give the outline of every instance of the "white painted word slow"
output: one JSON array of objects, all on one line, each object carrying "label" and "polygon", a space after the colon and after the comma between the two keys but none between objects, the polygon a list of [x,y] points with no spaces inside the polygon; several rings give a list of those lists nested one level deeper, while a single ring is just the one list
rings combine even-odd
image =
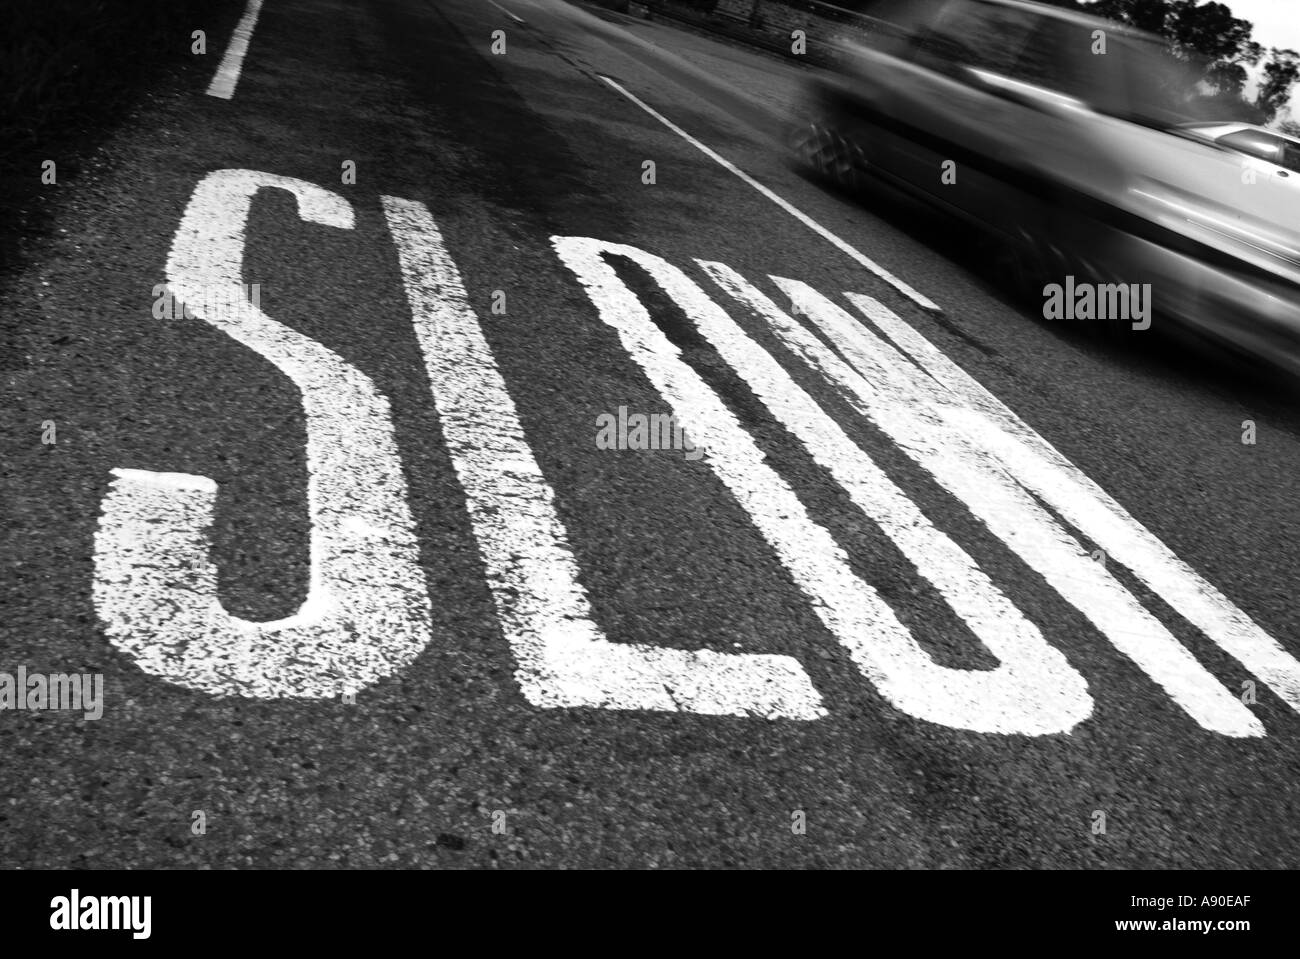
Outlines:
[{"label": "white painted word slow", "polygon": [[[890,705],[917,719],[984,733],[1039,735],[1066,733],[1091,716],[1095,705],[1085,678],[963,547],[937,526],[828,412],[682,268],[639,248],[590,238],[555,236],[553,248],[692,442],[762,535],[822,624],[807,643],[834,640]],[[223,170],[204,178],[190,201],[167,262],[168,289],[201,319],[278,366],[301,393],[306,419],[312,579],[302,610],[286,620],[254,624],[231,617],[219,604],[208,533],[217,486],[205,477],[116,469],[96,539],[95,604],[112,642],[153,675],[207,693],[271,698],[331,696],[343,684],[358,690],[405,667],[430,639],[429,609],[387,401],[366,376],[321,345],[265,316],[240,287],[245,224],[252,199],[261,190],[285,190],[297,198],[302,219],[330,228],[351,229],[354,213],[345,199],[310,183],[247,170]],[[1300,712],[1300,663],[1011,411],[883,304],[858,293],[843,294],[850,311],[800,281],[772,275],[772,297],[723,263],[699,260],[697,269],[789,353],[897,446],[1202,727],[1233,738],[1263,736],[1263,724],[1113,574],[1118,566]],[[457,268],[427,207],[413,200],[381,198],[434,401],[522,693],[535,706],[671,711],[809,721],[828,715],[819,693],[796,656],[709,651],[610,641],[594,621],[569,537]],[[878,590],[855,573],[833,533],[816,521],[729,408],[681,356],[609,261],[630,261],[670,298],[698,333],[938,594],[999,663],[993,669],[956,669],[935,663]],[[1107,552],[1112,568],[1091,559],[1093,545]],[[777,303],[799,303],[799,320]]]}]

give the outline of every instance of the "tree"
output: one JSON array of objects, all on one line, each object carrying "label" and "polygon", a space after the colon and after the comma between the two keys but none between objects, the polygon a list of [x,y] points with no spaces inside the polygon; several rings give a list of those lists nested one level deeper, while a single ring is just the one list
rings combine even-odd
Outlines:
[{"label": "tree", "polygon": [[1142,30],[1167,36],[1166,25],[1170,15],[1171,4],[1166,0],[1098,0],[1087,8],[1089,13],[1124,23]]},{"label": "tree", "polygon": [[1289,49],[1271,49],[1270,58],[1263,68],[1264,73],[1256,96],[1255,105],[1265,114],[1267,121],[1271,121],[1276,115],[1280,108],[1287,103],[1292,86],[1300,76],[1300,53]]},{"label": "tree", "polygon": [[1196,0],[1098,0],[1084,8],[1090,13],[1112,19],[1163,37],[1174,56],[1190,65],[1194,75],[1211,90],[1199,98],[1198,112],[1205,111],[1219,118],[1237,117],[1252,122],[1268,122],[1286,101],[1292,85],[1300,74],[1300,56],[1293,51],[1272,50],[1272,59],[1264,65],[1265,77],[1254,103],[1247,102],[1243,95],[1248,75],[1247,67],[1259,64],[1265,49],[1252,39],[1253,23],[1234,16],[1227,4],[1215,2],[1200,3]]},{"label": "tree", "polygon": [[1257,66],[1264,57],[1264,47],[1252,39],[1253,23],[1234,16],[1227,3],[1192,0],[1097,0],[1081,3],[1076,0],[1046,0],[1053,5],[1073,9],[1128,25],[1164,38],[1172,55],[1185,63],[1208,91],[1193,99],[1187,108],[1213,119],[1237,119],[1257,123],[1270,123],[1287,103],[1292,88],[1300,77],[1300,53],[1287,49],[1270,49],[1255,99],[1247,102],[1243,94],[1250,74],[1247,68]]},{"label": "tree", "polygon": [[1181,59],[1193,63],[1208,81],[1212,77],[1231,86],[1239,79],[1244,83],[1245,73],[1242,64],[1255,65],[1262,55],[1262,47],[1251,40],[1253,24],[1233,16],[1229,6],[1215,2],[1198,4],[1198,0],[1098,0],[1087,7],[1089,13],[1118,21],[1165,38],[1172,52]]},{"label": "tree", "polygon": [[1176,0],[1170,6],[1169,13],[1161,33],[1172,41],[1178,53],[1187,59],[1203,61],[1207,70],[1219,64],[1256,64],[1263,52],[1261,46],[1251,40],[1253,25],[1248,21],[1236,18],[1225,4],[1212,2],[1197,6],[1196,0]]}]

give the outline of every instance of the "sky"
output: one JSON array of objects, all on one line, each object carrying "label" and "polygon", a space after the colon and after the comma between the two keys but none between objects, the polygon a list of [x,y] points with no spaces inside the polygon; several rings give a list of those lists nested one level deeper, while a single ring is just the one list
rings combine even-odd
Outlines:
[{"label": "sky", "polygon": [[1235,17],[1247,20],[1254,24],[1253,39],[1267,48],[1272,47],[1288,48],[1300,51],[1300,0],[1219,0],[1228,6]]},{"label": "sky", "polygon": [[[1287,48],[1300,51],[1300,0],[1219,0],[1231,9],[1233,16],[1250,21],[1254,26],[1251,39],[1265,47],[1265,60],[1268,48]],[[1274,124],[1283,118],[1300,119],[1300,83],[1293,90],[1291,101],[1280,113]],[[1258,67],[1247,69],[1249,77],[1245,91],[1248,98],[1254,95],[1262,70]]]}]

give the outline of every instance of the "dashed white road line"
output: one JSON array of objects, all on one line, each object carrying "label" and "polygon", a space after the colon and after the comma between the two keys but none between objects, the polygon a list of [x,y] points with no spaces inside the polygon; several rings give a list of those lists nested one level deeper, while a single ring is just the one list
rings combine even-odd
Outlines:
[{"label": "dashed white road line", "polygon": [[235,28],[221,62],[206,92],[209,95],[224,99],[232,98],[241,73],[243,61],[261,10],[263,0],[249,0],[245,13]]},{"label": "dashed white road line", "polygon": [[699,141],[610,78],[601,75],[600,79],[727,170],[732,173],[849,256],[872,273],[927,310],[943,312],[938,305],[902,280],[896,277],[860,251],[765,186],[754,179],[706,145]]},{"label": "dashed white road line", "polygon": [[497,3],[492,0],[487,0],[491,5],[516,21],[521,24],[527,22],[506,8]]}]

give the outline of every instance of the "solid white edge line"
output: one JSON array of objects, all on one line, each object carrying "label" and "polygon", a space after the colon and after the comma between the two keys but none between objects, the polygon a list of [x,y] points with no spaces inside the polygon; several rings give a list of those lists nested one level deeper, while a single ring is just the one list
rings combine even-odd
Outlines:
[{"label": "solid white edge line", "polygon": [[245,13],[235,28],[218,69],[206,91],[207,95],[229,100],[233,98],[234,91],[242,69],[242,65],[264,0],[249,0]]},{"label": "solid white edge line", "polygon": [[927,310],[942,312],[941,308],[931,300],[883,268],[844,240],[840,238],[784,199],[754,179],[706,145],[696,139],[610,78],[603,75],[597,75],[603,81],[720,165],[735,175],[881,279]]}]

